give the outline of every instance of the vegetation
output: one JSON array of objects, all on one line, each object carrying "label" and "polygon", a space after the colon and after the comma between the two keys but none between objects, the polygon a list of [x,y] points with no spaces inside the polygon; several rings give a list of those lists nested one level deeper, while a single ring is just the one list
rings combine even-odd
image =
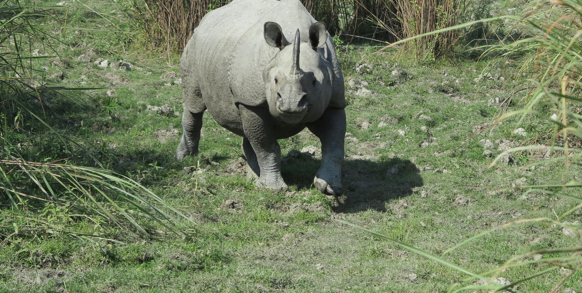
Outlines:
[{"label": "vegetation", "polygon": [[[339,56],[346,79],[348,128],[343,180],[345,195],[336,199],[322,195],[310,184],[320,162],[319,141],[307,131],[281,142],[284,176],[291,190],[281,193],[258,189],[246,178],[239,138],[223,129],[206,114],[199,156],[179,162],[172,158],[180,137],[181,88],[176,53],[187,36],[155,21],[188,9],[195,18],[223,4],[212,0],[201,6],[164,6],[162,2],[68,1],[20,2],[15,0],[0,2],[0,125],[0,291],[112,291],[135,292],[186,291],[323,291],[440,292],[448,291],[581,292],[580,168],[580,10],[580,1],[556,1],[500,17],[488,1],[477,7],[457,2],[421,2],[424,7],[446,6],[448,12],[427,31],[455,24],[456,19],[474,21],[454,27],[462,30],[441,29],[417,38],[410,48],[401,43],[378,53],[377,43],[357,43],[365,38],[404,39],[402,20],[421,16],[400,17],[404,7],[388,1],[322,1],[304,2],[317,18],[334,23]],[[435,34],[464,46],[449,47],[457,59],[438,59]],[[466,41],[483,55],[466,54]],[[476,37],[461,36],[477,29],[486,32]],[[485,21],[465,14],[471,11],[491,19]],[[417,45],[429,51],[418,56]],[[177,18],[182,25],[195,19]],[[157,57],[149,47],[164,52]],[[355,225],[374,233],[349,228]],[[135,21],[143,31],[135,33]]]}]

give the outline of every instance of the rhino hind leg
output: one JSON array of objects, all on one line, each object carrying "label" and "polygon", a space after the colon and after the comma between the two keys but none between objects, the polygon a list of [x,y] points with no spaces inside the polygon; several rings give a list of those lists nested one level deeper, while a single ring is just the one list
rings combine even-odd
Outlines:
[{"label": "rhino hind leg", "polygon": [[199,88],[194,80],[192,80],[183,72],[186,77],[184,79],[184,89],[183,93],[184,103],[184,109],[182,118],[183,134],[179,145],[176,152],[176,158],[180,160],[189,155],[198,155],[198,148],[203,120],[203,115],[206,108]]},{"label": "rhino hind leg", "polygon": [[198,155],[198,147],[199,143],[203,117],[204,112],[198,113],[193,113],[185,109],[182,117],[183,133],[181,140],[176,152],[176,158],[180,160],[184,158],[189,155]]},{"label": "rhino hind leg", "polygon": [[344,156],[344,139],[346,128],[345,112],[344,109],[338,109],[328,108],[320,119],[308,125],[309,130],[316,135],[320,140],[322,145],[322,164],[314,179],[314,184],[320,192],[338,196],[342,194],[341,175],[341,167]]},{"label": "rhino hind leg", "polygon": [[256,155],[254,150],[249,140],[245,137],[244,137],[242,142],[242,146],[241,146],[247,162],[247,177],[252,180],[257,180],[260,176],[260,170]]}]

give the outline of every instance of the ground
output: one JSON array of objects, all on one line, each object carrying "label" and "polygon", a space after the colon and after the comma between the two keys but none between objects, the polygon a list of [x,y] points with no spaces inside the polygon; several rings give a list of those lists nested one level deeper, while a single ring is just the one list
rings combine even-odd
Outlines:
[{"label": "ground", "polygon": [[[520,125],[511,120],[495,124],[495,119],[507,111],[517,109],[526,93],[520,91],[527,81],[518,75],[519,63],[499,57],[481,61],[465,59],[417,64],[399,61],[398,51],[378,53],[369,45],[347,45],[337,48],[346,79],[347,115],[346,154],[342,177],[345,194],[337,198],[320,194],[312,184],[321,156],[318,139],[307,130],[280,142],[283,156],[283,175],[291,190],[279,192],[257,189],[245,173],[245,162],[240,148],[241,138],[216,125],[210,114],[205,114],[199,156],[177,161],[173,156],[181,134],[181,83],[176,57],[147,59],[140,56],[112,54],[86,42],[71,43],[72,37],[58,47],[59,57],[46,57],[43,69],[53,84],[66,87],[98,88],[47,96],[41,100],[55,128],[82,142],[99,146],[94,153],[112,169],[145,185],[185,214],[195,225],[183,223],[185,235],[175,235],[152,224],[152,238],[144,239],[103,230],[112,241],[95,239],[89,241],[66,235],[6,241],[0,269],[1,291],[116,292],[270,292],[275,291],[306,292],[444,292],[468,276],[407,250],[389,241],[337,221],[349,222],[413,246],[475,272],[484,272],[504,264],[510,258],[536,249],[579,246],[580,235],[556,225],[522,225],[500,229],[443,255],[446,250],[477,234],[517,220],[559,215],[575,206],[575,201],[546,196],[538,192],[527,193],[515,187],[561,181],[554,165],[531,165],[549,154],[542,152],[511,153],[491,167],[492,160],[508,148],[530,144],[548,145],[548,138],[537,134],[551,134],[552,124],[539,119]],[[547,292],[571,271],[562,268],[540,279],[520,284],[514,289],[526,292]],[[530,272],[519,267],[506,269],[497,280],[512,282]],[[565,283],[561,292],[582,292],[579,272]],[[580,210],[565,218],[573,223],[580,218]]]}]

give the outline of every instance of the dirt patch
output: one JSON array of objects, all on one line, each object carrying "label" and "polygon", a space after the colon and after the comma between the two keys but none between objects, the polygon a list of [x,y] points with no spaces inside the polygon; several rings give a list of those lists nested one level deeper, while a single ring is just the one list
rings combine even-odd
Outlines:
[{"label": "dirt patch", "polygon": [[47,285],[50,281],[55,281],[55,287],[57,288],[56,292],[64,292],[61,287],[65,284],[61,281],[64,280],[67,276],[66,272],[61,270],[47,269],[37,270],[33,270],[26,268],[13,269],[12,277],[16,283],[21,284],[25,286],[42,286]]},{"label": "dirt patch", "polygon": [[157,138],[158,141],[163,144],[179,135],[179,131],[176,129],[170,128],[172,129],[161,129],[155,132],[155,134]]},{"label": "dirt patch", "polygon": [[108,72],[104,74],[103,77],[109,81],[110,85],[115,86],[124,85],[128,83],[129,83],[129,79],[125,77],[123,77],[117,74],[110,72]]}]

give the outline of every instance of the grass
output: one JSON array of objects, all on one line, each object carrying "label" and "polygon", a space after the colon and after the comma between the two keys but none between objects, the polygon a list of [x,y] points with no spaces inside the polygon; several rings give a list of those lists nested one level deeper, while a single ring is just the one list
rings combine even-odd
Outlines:
[{"label": "grass", "polygon": [[[347,45],[338,50],[348,89],[346,156],[343,178],[345,195],[337,200],[318,193],[311,183],[320,162],[319,157],[300,152],[306,146],[320,147],[316,138],[307,131],[280,142],[284,158],[283,175],[291,190],[278,193],[257,188],[245,177],[239,138],[218,126],[209,115],[205,115],[199,156],[178,162],[172,156],[179,141],[181,101],[177,59],[125,50],[114,41],[125,37],[106,34],[118,29],[103,17],[82,18],[78,15],[91,10],[75,2],[67,6],[69,19],[49,24],[71,32],[60,36],[60,58],[69,62],[65,68],[49,64],[57,57],[45,58],[33,66],[48,76],[64,71],[66,79],[53,79],[54,86],[97,88],[47,96],[49,103],[41,117],[53,128],[79,143],[62,145],[48,131],[28,117],[12,139],[15,144],[34,138],[25,156],[51,157],[47,163],[64,158],[83,167],[95,164],[92,155],[107,168],[144,186],[199,225],[195,229],[179,217],[175,224],[185,230],[183,235],[172,234],[149,217],[135,216],[152,238],[136,237],[103,222],[98,225],[65,207],[47,205],[37,209],[12,211],[7,197],[2,199],[0,287],[2,291],[121,291],[126,292],[207,291],[318,291],[445,292],[457,283],[479,286],[487,284],[464,281],[467,275],[410,252],[380,236],[347,227],[336,219],[361,226],[480,274],[501,267],[514,256],[526,255],[527,266],[513,266],[496,276],[513,282],[543,267],[527,252],[579,245],[580,236],[564,234],[564,226],[531,224],[499,229],[504,224],[524,219],[548,217],[555,221],[552,210],[571,223],[580,217],[579,209],[567,214],[580,202],[537,191],[525,194],[511,185],[538,185],[561,179],[554,165],[528,165],[539,160],[535,153],[523,152],[512,154],[514,164],[501,163],[489,168],[494,157],[504,151],[500,145],[515,147],[535,141],[548,144],[552,141],[535,134],[553,132],[555,124],[532,116],[525,125],[526,136],[513,134],[515,117],[495,126],[490,123],[502,113],[520,108],[520,96],[513,93],[525,86],[518,74],[522,64],[501,59],[443,61],[417,65],[403,61],[393,50],[374,55],[377,48]],[[557,269],[542,277],[518,284],[517,292],[548,292],[571,271]],[[112,5],[85,3],[116,23],[117,18]],[[93,62],[125,60],[134,69],[102,68]],[[69,27],[98,27],[103,37],[76,34]],[[59,228],[72,227],[84,232],[98,232],[104,238],[80,237]],[[577,271],[562,286],[580,292]],[[474,235],[492,230],[469,244],[448,250]],[[491,156],[484,156],[484,139],[494,144]],[[563,254],[547,251],[542,259],[560,258]],[[175,112],[151,110],[166,105]],[[83,54],[91,57],[90,63],[77,58]],[[372,94],[361,95],[363,84]],[[579,165],[571,164],[571,172],[578,172]],[[510,104],[499,103],[511,95]],[[14,130],[13,119],[7,123]]]}]

